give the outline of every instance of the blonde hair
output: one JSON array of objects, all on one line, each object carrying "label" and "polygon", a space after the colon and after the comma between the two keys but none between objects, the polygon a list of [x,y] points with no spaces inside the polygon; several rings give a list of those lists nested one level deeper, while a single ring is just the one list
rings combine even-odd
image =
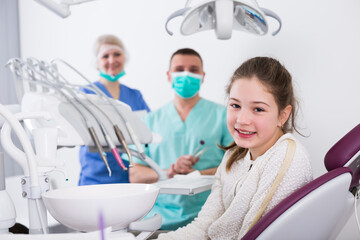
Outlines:
[{"label": "blonde hair", "polygon": [[105,44],[113,45],[117,46],[122,49],[125,55],[125,59],[127,60],[128,58],[126,50],[123,43],[117,36],[109,34],[105,34],[107,35],[102,35],[98,37],[94,45],[94,51],[95,57],[97,57],[99,53],[101,46]]},{"label": "blonde hair", "polygon": [[[279,109],[279,114],[286,106],[291,105],[292,107],[290,115],[287,121],[282,125],[282,131],[286,133],[295,131],[300,134],[295,125],[295,118],[297,111],[297,106],[298,104],[294,94],[291,75],[281,63],[275,59],[268,57],[255,57],[244,62],[234,73],[226,89],[228,96],[234,82],[242,78],[251,78],[255,76],[263,84],[268,88],[269,92],[273,95]],[[232,150],[232,153],[226,165],[226,170],[229,171],[233,163],[245,156],[248,151],[248,149],[237,146],[235,142],[232,142],[228,147],[220,147],[225,150]]]}]

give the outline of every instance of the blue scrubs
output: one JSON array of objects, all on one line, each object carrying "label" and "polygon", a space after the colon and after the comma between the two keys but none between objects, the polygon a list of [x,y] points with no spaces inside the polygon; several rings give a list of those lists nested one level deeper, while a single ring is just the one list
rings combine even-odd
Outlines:
[{"label": "blue scrubs", "polygon": [[[194,168],[198,170],[202,170],[219,166],[225,152],[216,145],[228,146],[233,140],[227,129],[226,120],[226,107],[201,98],[191,111],[183,123],[172,101],[158,110],[150,113],[143,117],[143,121],[149,128],[153,132],[162,136],[162,142],[158,144],[149,144],[145,149],[145,153],[152,159],[159,164],[162,169],[168,169],[180,156],[193,154],[194,150],[199,146],[202,139],[205,143],[200,149],[204,148],[208,149],[200,158]],[[193,196],[160,194],[152,210],[147,216],[150,217],[157,213],[162,215],[162,225],[161,229],[174,230],[191,222],[197,215],[208,196],[211,191],[207,191]],[[135,158],[136,163],[144,164],[145,163]]]},{"label": "blue scrubs", "polygon": [[[105,184],[112,183],[129,183],[129,179],[128,172],[124,172],[120,166],[119,166],[111,152],[107,153],[107,157],[109,165],[112,171],[112,175],[113,176],[109,177],[107,168],[104,163],[101,159],[99,153],[95,152],[90,153],[87,146],[81,146],[80,148],[79,155],[81,167],[80,179],[79,180],[79,185]],[[133,111],[140,110],[145,110],[149,112],[150,110],[143,98],[141,93],[138,90],[130,88],[122,84],[121,83],[120,92],[120,96],[119,100],[129,105]],[[93,83],[98,87],[109,97],[111,97],[110,93],[107,90],[104,85],[97,81]],[[90,94],[94,94],[94,92],[88,89],[82,89],[85,93]],[[128,161],[124,161],[125,166],[128,167],[129,164]]]}]

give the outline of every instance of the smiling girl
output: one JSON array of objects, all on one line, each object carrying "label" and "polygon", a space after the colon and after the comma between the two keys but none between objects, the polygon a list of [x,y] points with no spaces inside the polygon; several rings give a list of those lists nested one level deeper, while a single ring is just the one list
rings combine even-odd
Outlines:
[{"label": "smiling girl", "polygon": [[[305,149],[294,137],[290,132],[297,131],[295,125],[296,101],[294,96],[291,75],[276,59],[265,57],[256,57],[246,61],[236,70],[228,86],[227,91],[229,98],[227,109],[227,127],[235,141],[223,149],[227,150],[215,176],[215,181],[210,195],[196,219],[185,227],[181,228],[176,231],[159,235],[159,239],[241,239],[256,221],[256,217],[266,198],[275,179],[280,171],[285,171],[284,176],[272,195],[269,203],[265,205],[265,210],[261,215],[265,214],[282,200],[301,187],[312,180],[312,172],[310,162]],[[290,142],[295,143],[295,150],[290,160],[290,164],[287,169],[282,167]]]}]

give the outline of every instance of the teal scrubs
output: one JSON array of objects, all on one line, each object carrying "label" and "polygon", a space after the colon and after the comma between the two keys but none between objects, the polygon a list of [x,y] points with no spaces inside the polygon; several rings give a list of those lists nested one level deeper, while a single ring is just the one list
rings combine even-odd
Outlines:
[{"label": "teal scrubs", "polygon": [[[145,149],[145,153],[152,159],[159,164],[162,169],[168,169],[180,156],[193,154],[194,150],[200,145],[200,141],[205,141],[200,149],[207,148],[207,150],[201,157],[193,169],[201,170],[218,167],[225,153],[217,145],[228,146],[233,140],[227,129],[226,120],[226,107],[201,98],[191,111],[183,123],[172,101],[158,110],[147,114],[143,119],[144,123],[148,126],[151,131],[162,136],[162,142],[157,144],[149,144]],[[161,229],[168,230],[174,230],[191,222],[197,215],[208,196],[211,191],[207,191],[193,196],[160,194],[152,210],[147,216],[150,217],[157,213],[162,215],[162,225]],[[144,164],[145,163],[135,158],[136,163]]]}]

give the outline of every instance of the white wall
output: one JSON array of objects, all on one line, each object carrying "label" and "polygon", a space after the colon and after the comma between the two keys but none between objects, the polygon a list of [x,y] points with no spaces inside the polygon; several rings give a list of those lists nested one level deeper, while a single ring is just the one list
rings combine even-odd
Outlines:
[{"label": "white wall", "polygon": [[[270,34],[260,37],[241,32],[234,32],[231,40],[217,40],[213,31],[200,33],[190,36],[182,36],[179,32],[181,18],[175,19],[169,24],[169,28],[174,31],[174,36],[167,35],[164,26],[167,17],[174,11],[183,7],[186,1],[152,0],[104,0],[91,2],[71,7],[72,15],[63,20],[34,1],[20,0],[20,29],[22,57],[34,57],[46,60],[59,57],[69,62],[92,80],[97,80],[97,73],[93,66],[94,57],[92,50],[94,40],[99,34],[110,33],[118,35],[123,41],[130,54],[130,60],[126,67],[127,76],[123,78],[124,83],[141,90],[146,100],[152,109],[160,107],[172,98],[172,93],[166,79],[166,72],[170,55],[180,47],[190,47],[199,51],[205,61],[206,81],[201,91],[203,97],[224,104],[224,88],[233,71],[247,58],[260,55],[272,56],[280,60],[292,74],[302,109],[299,124],[310,137],[300,139],[309,150],[315,175],[324,174],[323,159],[328,149],[341,137],[360,122],[360,80],[359,73],[360,63],[359,59],[360,53],[360,2],[356,0],[305,0],[301,1],[289,0],[258,0],[261,7],[268,8],[276,12],[283,20],[283,28],[275,38]],[[353,224],[341,234],[340,239],[355,239],[359,237],[358,231]],[[270,31],[277,29],[277,23],[270,19]]]}]

